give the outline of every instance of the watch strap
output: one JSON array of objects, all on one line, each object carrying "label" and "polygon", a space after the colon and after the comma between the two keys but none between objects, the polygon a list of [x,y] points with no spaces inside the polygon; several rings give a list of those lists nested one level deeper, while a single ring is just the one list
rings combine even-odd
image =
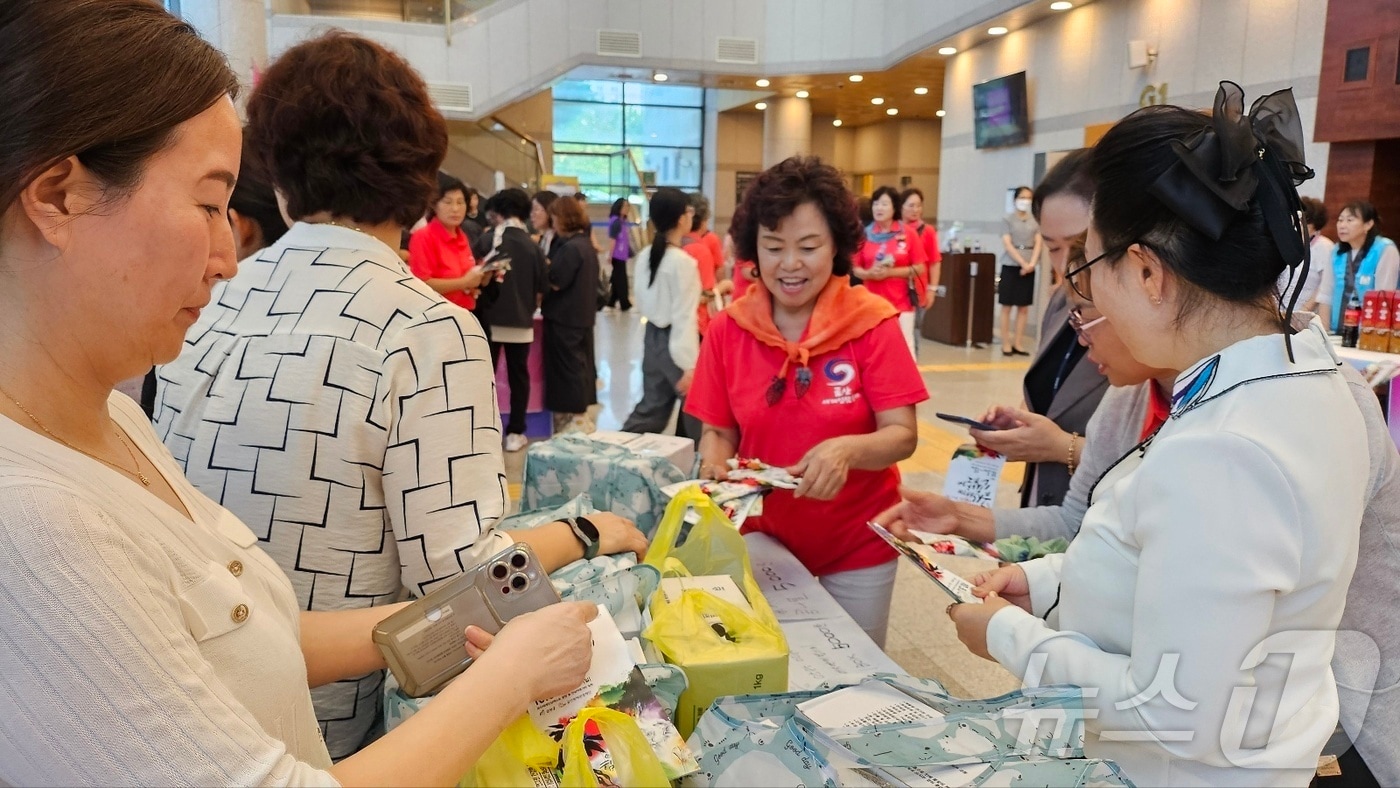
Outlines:
[{"label": "watch strap", "polygon": [[584,553],[584,559],[591,559],[597,556],[599,551],[600,534],[597,527],[585,517],[569,518],[565,520],[583,547]]}]

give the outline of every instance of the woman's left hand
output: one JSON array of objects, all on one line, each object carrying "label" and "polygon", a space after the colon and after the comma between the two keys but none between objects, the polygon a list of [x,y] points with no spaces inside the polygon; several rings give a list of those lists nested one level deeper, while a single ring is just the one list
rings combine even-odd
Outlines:
[{"label": "woman's left hand", "polygon": [[947,613],[954,623],[960,640],[972,653],[985,659],[996,661],[988,652],[987,641],[987,631],[990,620],[997,612],[1012,605],[1008,601],[992,593],[986,597],[981,604],[956,603],[948,606]]},{"label": "woman's left hand", "polygon": [[851,464],[851,453],[844,438],[839,437],[826,440],[813,447],[798,463],[786,469],[792,475],[801,479],[798,487],[794,493],[795,497],[826,501],[834,499],[845,485]]},{"label": "woman's left hand", "polygon": [[979,444],[1006,456],[1011,461],[1065,463],[1071,436],[1048,418],[1023,409],[999,406],[991,409],[983,420],[1005,429],[993,431],[986,431],[973,428],[968,431]]}]

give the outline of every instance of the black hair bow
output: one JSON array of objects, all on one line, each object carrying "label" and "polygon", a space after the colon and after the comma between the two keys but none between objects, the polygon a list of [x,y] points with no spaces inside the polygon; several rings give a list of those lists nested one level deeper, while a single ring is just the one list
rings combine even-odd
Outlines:
[{"label": "black hair bow", "polygon": [[[1213,240],[1219,240],[1232,222],[1256,200],[1273,241],[1288,267],[1296,270],[1296,280],[1305,279],[1311,260],[1296,186],[1316,175],[1305,163],[1303,128],[1291,89],[1280,90],[1256,100],[1245,115],[1243,89],[1233,82],[1221,81],[1216,97],[1210,127],[1188,139],[1171,142],[1178,159],[1150,187],[1148,192],[1165,204],[1173,213]],[[1292,295],[1283,315],[1285,336],[1290,333],[1290,323],[1299,290],[1291,287]],[[1287,347],[1292,361],[1291,340]]]}]

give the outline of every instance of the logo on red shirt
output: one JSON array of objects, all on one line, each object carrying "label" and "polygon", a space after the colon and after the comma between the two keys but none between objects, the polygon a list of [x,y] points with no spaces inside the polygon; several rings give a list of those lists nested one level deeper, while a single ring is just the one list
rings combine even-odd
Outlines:
[{"label": "logo on red shirt", "polygon": [[848,359],[837,358],[829,361],[823,366],[823,373],[832,389],[829,397],[822,400],[822,405],[847,405],[856,402],[860,397],[860,392],[854,390],[853,384],[856,378],[856,368]]}]

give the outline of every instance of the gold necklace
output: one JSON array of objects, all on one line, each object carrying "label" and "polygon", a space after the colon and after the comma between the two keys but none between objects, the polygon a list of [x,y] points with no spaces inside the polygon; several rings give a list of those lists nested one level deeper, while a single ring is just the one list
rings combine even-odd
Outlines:
[{"label": "gold necklace", "polygon": [[7,397],[22,411],[47,435],[65,446],[122,472],[128,474],[134,474],[144,486],[150,487],[150,480],[141,470],[139,461],[121,430],[114,426],[114,432],[124,447],[136,467],[134,471],[127,469],[78,447],[70,443],[50,430],[30,411],[19,401],[1,387],[0,393]]}]

